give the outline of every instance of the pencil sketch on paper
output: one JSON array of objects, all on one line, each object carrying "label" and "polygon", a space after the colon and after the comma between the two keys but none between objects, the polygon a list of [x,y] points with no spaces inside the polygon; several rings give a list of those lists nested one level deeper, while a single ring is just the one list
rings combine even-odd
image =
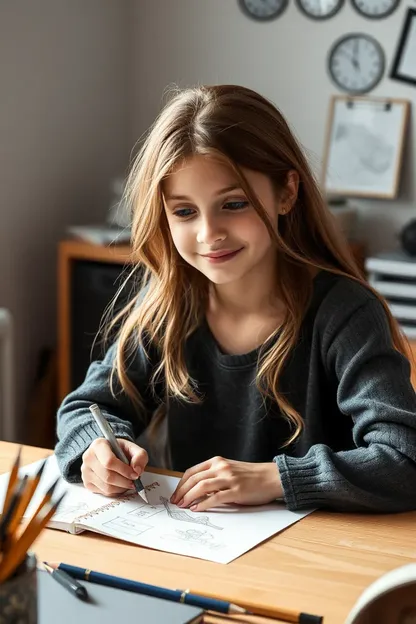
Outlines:
[{"label": "pencil sketch on paper", "polygon": [[198,524],[202,524],[211,528],[221,530],[224,528],[214,524],[210,522],[208,516],[193,514],[192,515],[188,513],[184,510],[174,507],[170,506],[168,499],[160,495],[160,499],[162,503],[163,503],[168,514],[172,519],[181,521],[190,522]]},{"label": "pencil sketch on paper", "polygon": [[164,508],[161,506],[157,506],[144,504],[130,511],[129,511],[127,515],[132,515],[136,517],[143,518],[149,518],[155,515],[164,511]]},{"label": "pencil sketch on paper", "polygon": [[205,547],[209,550],[219,550],[226,546],[222,543],[213,541],[214,537],[212,534],[205,530],[191,529],[183,530],[176,529],[174,535],[161,535],[162,539],[185,542],[192,545],[196,545]]},{"label": "pencil sketch on paper", "polygon": [[351,158],[345,161],[345,165],[352,167],[363,168],[369,172],[377,175],[381,175],[388,171],[392,165],[394,160],[394,148],[383,135],[381,131],[379,132],[367,128],[364,124],[356,123],[339,123],[335,130],[334,141],[335,145],[341,145],[344,141],[350,150]]},{"label": "pencil sketch on paper", "polygon": [[118,516],[108,521],[104,522],[102,526],[107,528],[113,530],[117,531],[117,534],[120,535],[136,536],[140,535],[146,531],[153,528],[152,526],[144,523],[134,521],[121,516]]},{"label": "pencil sketch on paper", "polygon": [[84,502],[80,502],[66,503],[64,502],[59,505],[59,509],[53,518],[64,518],[67,516],[71,516],[71,518],[75,516],[82,516],[90,511],[88,504]]}]

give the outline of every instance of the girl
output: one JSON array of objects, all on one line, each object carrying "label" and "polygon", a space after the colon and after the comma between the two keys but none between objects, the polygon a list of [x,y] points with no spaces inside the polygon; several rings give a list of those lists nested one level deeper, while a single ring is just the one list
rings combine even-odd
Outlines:
[{"label": "girl", "polygon": [[[129,488],[148,463],[148,453],[135,442],[143,432],[160,443],[165,432],[166,467],[185,472],[170,501],[199,512],[223,503],[263,504],[282,497],[290,510],[319,506],[342,510],[396,511],[416,509],[416,402],[403,340],[386,304],[363,280],[345,244],[336,229],[305,158],[283,117],[269,101],[245,87],[223,85],[195,87],[176,94],[155,122],[129,175],[127,197],[133,209],[132,246],[137,265],[146,269],[140,288],[127,306],[119,336],[102,361],[92,363],[83,384],[64,400],[58,412],[57,456],[63,476],[70,481],[81,480],[90,489],[113,497]],[[116,458],[95,427],[88,407],[96,401],[108,418],[130,462],[130,467]]]}]

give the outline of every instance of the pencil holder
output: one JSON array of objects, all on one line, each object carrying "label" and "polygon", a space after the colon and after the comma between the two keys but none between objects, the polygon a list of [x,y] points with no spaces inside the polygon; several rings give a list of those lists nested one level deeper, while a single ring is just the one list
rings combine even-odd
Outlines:
[{"label": "pencil holder", "polygon": [[0,624],[37,624],[37,562],[34,554],[28,553],[25,560],[18,568],[13,576],[3,583],[0,583]]}]

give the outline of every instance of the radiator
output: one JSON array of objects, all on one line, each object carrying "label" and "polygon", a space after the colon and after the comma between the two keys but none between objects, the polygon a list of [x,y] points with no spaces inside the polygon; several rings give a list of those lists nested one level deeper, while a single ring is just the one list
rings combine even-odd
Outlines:
[{"label": "radiator", "polygon": [[4,308],[0,308],[0,440],[15,441],[17,434],[17,427],[15,422],[14,407],[14,378],[13,371],[14,363],[13,324],[10,312]]}]

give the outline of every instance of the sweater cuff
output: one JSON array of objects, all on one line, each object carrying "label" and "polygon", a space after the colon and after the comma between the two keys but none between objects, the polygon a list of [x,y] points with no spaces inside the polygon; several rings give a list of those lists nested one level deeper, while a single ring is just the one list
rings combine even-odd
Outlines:
[{"label": "sweater cuff", "polygon": [[330,485],[322,473],[322,467],[319,463],[314,455],[300,457],[292,457],[281,454],[274,458],[279,471],[285,501],[289,510],[294,511],[307,508],[318,507],[324,503],[325,499],[325,490],[327,489],[324,484]]},{"label": "sweater cuff", "polygon": [[[91,421],[72,431],[70,436],[66,436],[58,442],[55,452],[60,470],[63,477],[66,481],[74,483],[81,481],[81,475],[80,471],[83,454],[94,440],[103,436],[95,421]],[[121,423],[116,423],[112,422],[111,427],[116,438],[124,438],[134,442],[134,437],[132,429],[129,425]]]}]

